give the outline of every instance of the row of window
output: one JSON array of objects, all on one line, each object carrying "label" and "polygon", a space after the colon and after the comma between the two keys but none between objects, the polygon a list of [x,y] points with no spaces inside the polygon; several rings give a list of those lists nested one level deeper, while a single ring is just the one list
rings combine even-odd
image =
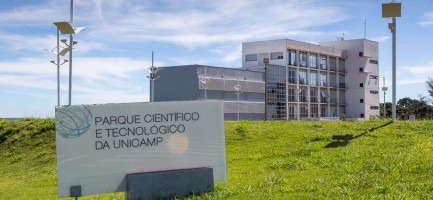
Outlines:
[{"label": "row of window", "polygon": [[[327,90],[323,90],[323,89],[319,91],[317,89],[313,89],[313,88],[309,90],[310,95],[308,96],[307,97],[308,89],[304,87],[300,87],[298,94],[295,93],[299,90],[293,87],[288,87],[287,91],[288,91],[287,101],[290,102],[297,102],[299,99],[299,102],[308,102],[308,98],[309,102],[318,103],[327,103],[331,103],[335,104],[338,103],[337,98],[337,91],[335,90],[330,90],[330,94],[329,96]],[[345,91],[339,91],[339,99],[341,104],[345,104]]]},{"label": "row of window", "polygon": [[[329,87],[337,87],[337,75],[331,73],[328,78],[326,71],[324,72],[310,71],[309,76],[308,78],[307,75],[307,71],[303,69],[299,70],[299,84],[301,85],[305,85],[318,86],[327,87],[328,85],[328,80],[329,82]],[[296,70],[293,68],[288,68],[288,83],[291,84],[296,84]],[[343,89],[345,85],[345,77],[340,75],[339,79],[340,85],[341,85]]]},{"label": "row of window", "polygon": [[[307,62],[307,52],[300,51],[297,58],[297,50],[288,50],[288,65],[295,66],[299,63],[299,67],[307,67],[307,63],[310,68],[326,70],[328,69],[328,57],[325,55],[321,55],[310,53]],[[329,66],[331,71],[337,71],[337,57],[329,57]],[[275,52],[270,54],[271,60],[279,60],[283,59],[283,52]],[[338,64],[340,72],[345,72],[344,67],[345,69],[345,60],[342,58],[338,58]],[[247,54],[245,60],[246,62],[253,61],[258,61],[257,54]]]}]

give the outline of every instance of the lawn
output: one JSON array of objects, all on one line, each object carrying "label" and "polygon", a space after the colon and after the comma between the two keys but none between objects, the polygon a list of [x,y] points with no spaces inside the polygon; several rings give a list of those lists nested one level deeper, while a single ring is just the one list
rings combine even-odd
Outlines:
[{"label": "lawn", "polygon": [[[228,182],[216,184],[214,193],[188,198],[192,199],[428,199],[433,197],[433,121],[400,121],[393,123],[383,120],[370,120],[372,121],[340,122],[302,122],[286,121],[250,122],[246,121],[234,122],[225,122]],[[0,199],[57,199],[56,181],[55,124],[53,119],[27,119],[18,121],[0,120]],[[81,197],[80,199],[124,199],[123,193],[110,194]]]}]

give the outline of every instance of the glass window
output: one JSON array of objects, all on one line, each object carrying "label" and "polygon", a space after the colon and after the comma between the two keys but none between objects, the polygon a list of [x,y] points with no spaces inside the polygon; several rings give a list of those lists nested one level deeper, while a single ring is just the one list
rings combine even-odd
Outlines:
[{"label": "glass window", "polygon": [[339,72],[345,72],[345,59],[341,58],[339,58],[339,63],[338,64],[339,68]]},{"label": "glass window", "polygon": [[288,89],[288,102],[296,102],[296,88],[293,86],[289,86]]},{"label": "glass window", "polygon": [[320,58],[320,69],[325,70],[327,69],[327,57],[323,55],[321,55]]},{"label": "glass window", "polygon": [[369,63],[374,64],[378,64],[378,61],[376,60],[369,60]]},{"label": "glass window", "polygon": [[302,118],[306,118],[308,115],[308,105],[305,105],[301,104],[300,107],[300,117]]},{"label": "glass window", "polygon": [[278,52],[274,53],[271,53],[271,60],[274,60],[283,59],[283,52]]},{"label": "glass window", "polygon": [[246,59],[247,63],[249,61],[257,61],[257,54],[248,54],[250,55],[246,55]]},{"label": "glass window", "polygon": [[289,50],[288,53],[288,65],[295,66],[296,66],[296,51],[294,50]]},{"label": "glass window", "polygon": [[328,97],[327,92],[327,91],[322,89],[320,92],[320,102],[323,103],[327,103],[326,98]]},{"label": "glass window", "polygon": [[310,117],[315,118],[319,117],[318,116],[318,105],[311,105],[311,110]]},{"label": "glass window", "polygon": [[306,85],[307,83],[307,74],[306,70],[299,70],[299,84]]},{"label": "glass window", "polygon": [[335,104],[337,103],[337,91],[332,89],[330,91],[330,103]]},{"label": "glass window", "polygon": [[309,64],[310,68],[317,68],[317,54],[310,54],[310,60]]},{"label": "glass window", "polygon": [[315,88],[314,89],[310,89],[310,102],[317,102],[317,92]]},{"label": "glass window", "polygon": [[304,67],[308,66],[307,65],[307,53],[305,52],[299,52],[299,66]]},{"label": "glass window", "polygon": [[288,83],[291,84],[296,84],[296,70],[293,68],[288,68]]},{"label": "glass window", "polygon": [[339,103],[342,104],[346,104],[345,91],[344,90],[340,90],[339,93]]},{"label": "glass window", "polygon": [[317,73],[315,71],[311,71],[310,74],[310,85],[313,86],[317,86]]},{"label": "glass window", "polygon": [[345,76],[344,75],[340,75],[339,78],[339,88],[345,88]]},{"label": "glass window", "polygon": [[330,87],[337,87],[337,78],[335,77],[337,77],[335,73],[330,73]]},{"label": "glass window", "polygon": [[321,115],[320,113],[321,117],[326,117],[327,115],[327,110],[326,106],[321,106]]},{"label": "glass window", "polygon": [[301,89],[300,87],[299,97],[299,101],[302,102],[307,102],[307,95],[308,91],[307,88],[303,87]]},{"label": "glass window", "polygon": [[336,57],[330,57],[330,70],[332,71],[336,71],[337,67],[337,64]]},{"label": "glass window", "polygon": [[325,87],[327,86],[327,76],[326,72],[321,72],[320,75],[320,86]]}]

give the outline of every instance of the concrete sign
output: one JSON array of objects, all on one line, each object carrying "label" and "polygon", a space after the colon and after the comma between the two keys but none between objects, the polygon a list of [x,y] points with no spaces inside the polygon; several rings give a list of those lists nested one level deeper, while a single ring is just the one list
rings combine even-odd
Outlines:
[{"label": "concrete sign", "polygon": [[222,101],[189,101],[183,102],[130,103],[122,104],[88,105],[65,106],[56,109],[56,137],[58,181],[58,197],[70,197],[70,187],[81,185],[83,195],[126,191],[126,174],[148,172],[205,167],[212,167],[215,182],[226,181],[225,141],[224,134],[223,107]]}]

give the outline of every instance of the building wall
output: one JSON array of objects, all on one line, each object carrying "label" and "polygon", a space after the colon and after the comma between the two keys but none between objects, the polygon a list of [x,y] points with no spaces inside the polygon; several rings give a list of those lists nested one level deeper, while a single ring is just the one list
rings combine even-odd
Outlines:
[{"label": "building wall", "polygon": [[376,42],[364,39],[350,40],[344,40],[340,39],[339,41],[318,43],[320,45],[338,48],[346,50],[347,53],[346,66],[347,73],[346,78],[350,81],[346,81],[348,89],[347,88],[346,100],[351,105],[347,107],[349,115],[348,117],[357,118],[369,118],[373,116],[380,116],[379,105],[379,68],[378,61],[379,57],[378,50],[378,43]]},{"label": "building wall", "polygon": [[227,68],[198,65],[191,65],[187,66],[183,66],[163,67],[157,74],[161,77],[155,81],[155,101],[195,100],[224,100],[224,112],[225,120],[237,120],[239,112],[239,120],[264,120],[264,90],[263,73],[255,71],[249,71],[241,69]]}]

